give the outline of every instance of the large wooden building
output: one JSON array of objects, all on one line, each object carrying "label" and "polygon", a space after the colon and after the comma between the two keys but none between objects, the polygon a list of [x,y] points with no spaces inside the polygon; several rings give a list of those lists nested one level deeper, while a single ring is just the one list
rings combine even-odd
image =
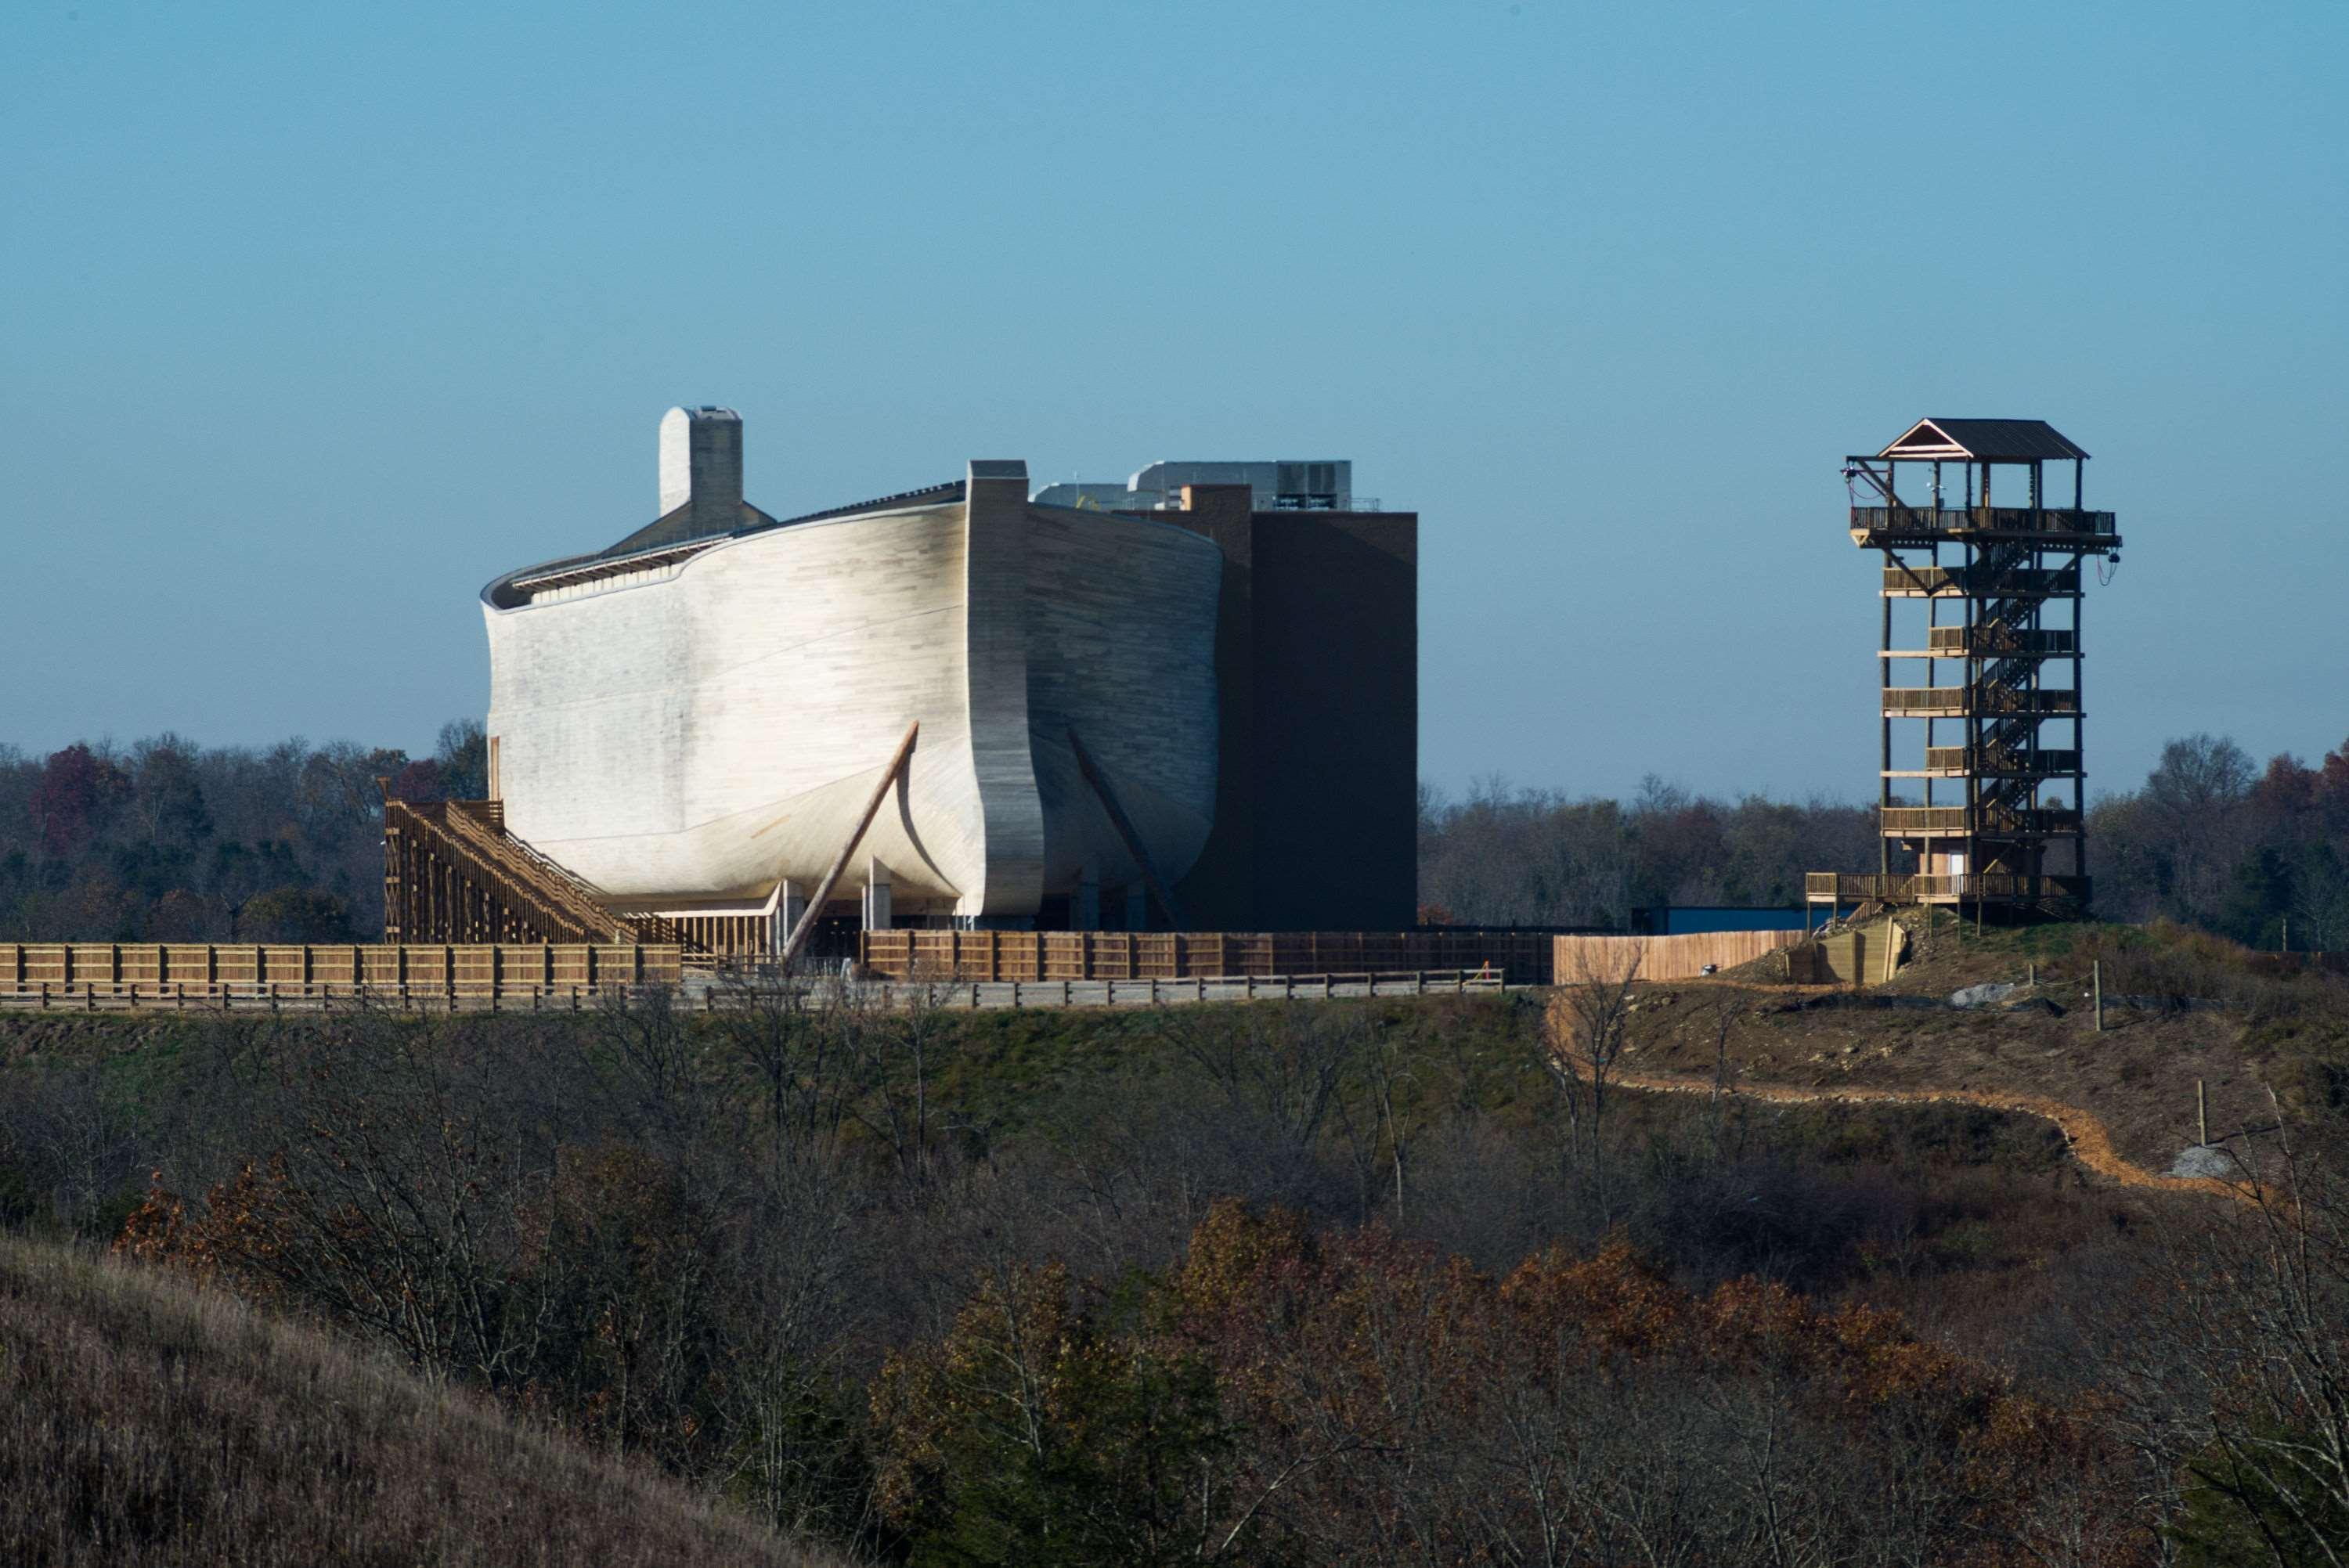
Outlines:
[{"label": "large wooden building", "polygon": [[[743,500],[741,421],[728,409],[675,408],[661,421],[661,515],[610,548],[502,574],[481,594],[492,653],[491,779],[503,830],[642,928],[703,934],[723,951],[775,950],[808,913],[853,914],[867,926],[1401,930],[1413,923],[1416,749],[1416,517],[1353,511],[1350,492],[1263,493],[1251,482],[1180,483],[1117,498],[1030,496],[1024,462],[973,461],[960,480],[798,518],[777,520]],[[1350,465],[1278,465],[1317,480]]]}]

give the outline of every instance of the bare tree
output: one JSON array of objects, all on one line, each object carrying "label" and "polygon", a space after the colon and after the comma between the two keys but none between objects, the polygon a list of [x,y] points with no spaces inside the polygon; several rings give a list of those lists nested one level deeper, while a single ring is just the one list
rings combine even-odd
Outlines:
[{"label": "bare tree", "polygon": [[1546,1063],[1561,1094],[1566,1109],[1571,1149],[1594,1181],[1601,1181],[1604,1172],[1603,1127],[1611,1088],[1621,1057],[1633,1046],[1632,1026],[1640,957],[1636,949],[1619,959],[1578,946],[1571,974],[1561,976],[1545,1013]]},{"label": "bare tree", "polygon": [[727,1006],[717,1014],[719,1044],[750,1068],[760,1088],[772,1160],[782,1167],[826,1166],[837,1156],[840,1133],[851,1118],[855,1097],[853,1000],[837,983],[812,982],[794,977],[771,977],[731,988]]},{"label": "bare tree", "polygon": [[1160,1016],[1159,1031],[1181,1057],[1201,1070],[1226,1099],[1228,1108],[1268,1125],[1296,1154],[1309,1154],[1339,1103],[1340,1092],[1362,1056],[1371,1028],[1363,1010],[1293,1002],[1237,1008],[1170,1008]]},{"label": "bare tree", "polygon": [[2240,1161],[2241,1206],[2198,1216],[2181,1244],[2163,1250],[2125,1319],[2105,1324],[2101,1359],[2120,1397],[2127,1432],[2149,1464],[2174,1532],[2215,1563],[2349,1563],[2349,1208],[2337,1174],[2293,1145],[2285,1126],[2271,1157]]},{"label": "bare tree", "polygon": [[864,1090],[854,1114],[886,1147],[901,1181],[926,1186],[931,1178],[933,1132],[930,1099],[934,1059],[955,1037],[946,1006],[948,984],[934,974],[917,973],[910,981],[892,987],[881,1005],[861,1009],[853,1037],[862,1062]]},{"label": "bare tree", "polygon": [[1718,984],[1705,992],[1692,1019],[1693,1026],[1711,1039],[1713,1061],[1710,1137],[1713,1160],[1720,1161],[1725,1153],[1730,1073],[1726,1048],[1747,1004],[1744,993],[1726,984]]}]

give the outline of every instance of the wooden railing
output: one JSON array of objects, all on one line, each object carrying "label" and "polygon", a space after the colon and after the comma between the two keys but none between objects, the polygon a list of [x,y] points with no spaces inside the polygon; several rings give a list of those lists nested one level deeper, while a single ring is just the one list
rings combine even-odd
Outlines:
[{"label": "wooden railing", "polygon": [[1951,595],[1982,597],[2025,597],[2072,594],[2079,592],[2080,575],[2077,566],[2048,569],[2021,568],[1994,573],[1968,568],[1895,565],[1883,568],[1883,592],[1895,595]]},{"label": "wooden railing", "polygon": [[1413,932],[1393,933],[1051,933],[990,931],[885,930],[861,933],[858,962],[872,975],[891,978],[988,982],[1299,975],[1491,969],[1514,984],[1549,984],[1555,950],[1551,934],[1537,933]]},{"label": "wooden railing", "polygon": [[1941,748],[1929,748],[1926,753],[1926,769],[1930,771],[1994,777],[2046,777],[2068,775],[2077,770],[2078,754],[2075,750],[2044,749],[2034,753],[1987,748],[1977,757],[1965,747]]},{"label": "wooden railing", "polygon": [[1879,812],[1881,830],[1888,834],[1964,834],[1969,829],[1969,811],[1961,807],[1887,808]]},{"label": "wooden railing", "polygon": [[1993,686],[1881,687],[1882,709],[1887,715],[1921,715],[1961,717],[1971,715],[2070,715],[2076,710],[2077,693],[2067,689],[2021,689]]},{"label": "wooden railing", "polygon": [[2035,834],[2070,832],[2080,826],[2079,811],[2067,808],[2016,808],[1998,806],[1960,807],[1885,808],[1881,812],[1881,830],[1887,835],[1909,836],[1927,834],[1962,836],[1977,833],[1993,835],[2003,833]]},{"label": "wooden railing", "polygon": [[661,944],[0,944],[0,1006],[50,1007],[140,1006],[180,1009],[347,1000],[391,1006],[579,1005],[596,996],[680,983],[683,965],[678,947]]},{"label": "wooden railing", "polygon": [[591,944],[644,942],[675,944],[679,940],[673,927],[655,918],[621,914],[605,906],[603,892],[504,830],[502,805],[494,801],[391,802],[385,804],[386,936],[395,942]]},{"label": "wooden railing", "polygon": [[1873,901],[1894,903],[1946,902],[1979,899],[1996,902],[2062,901],[2085,903],[2089,897],[2090,881],[2085,877],[1997,873],[1932,875],[1918,873],[1807,873],[1806,880],[1806,899],[1812,903],[1859,903]]},{"label": "wooden railing", "polygon": [[2076,647],[2076,634],[2068,628],[2024,631],[2004,626],[1949,626],[1929,629],[1928,651],[1957,656],[2012,656],[2022,655],[2068,656]]},{"label": "wooden railing", "polygon": [[1849,527],[1855,535],[1887,535],[1923,539],[1938,536],[1990,533],[2023,535],[2052,542],[2099,544],[2117,539],[2116,513],[2070,509],[1992,508],[1954,509],[1903,506],[1852,506]]},{"label": "wooden railing", "polygon": [[[943,1007],[978,1010],[1047,1008],[1158,1006],[1197,1003],[1486,994],[1503,991],[1507,984],[1498,968],[1280,975],[1237,975],[1212,976],[1025,980],[867,980],[857,987],[864,999],[884,1007]],[[706,992],[700,1008],[714,1013],[758,1006],[768,993],[753,986],[717,986]]]}]

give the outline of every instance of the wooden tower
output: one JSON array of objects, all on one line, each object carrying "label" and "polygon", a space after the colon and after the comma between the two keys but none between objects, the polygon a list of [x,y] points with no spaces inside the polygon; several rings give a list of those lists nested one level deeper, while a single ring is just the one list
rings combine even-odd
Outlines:
[{"label": "wooden tower", "polygon": [[[1872,902],[1972,906],[1978,915],[1990,911],[2080,913],[2090,898],[2083,829],[2082,576],[2092,557],[2120,558],[2114,514],[2083,509],[2085,451],[2040,419],[1923,419],[1877,454],[1847,459],[1851,537],[1862,548],[1882,551],[1880,867],[1875,874],[1813,873],[1806,881],[1807,902],[1834,908]],[[1921,620],[1922,645],[1895,646],[1895,604],[1913,601],[1903,620]],[[2069,506],[2048,504],[2049,468],[2070,470]],[[1895,679],[1916,660],[1923,660],[1922,683]],[[1895,731],[1898,721],[1922,721],[1923,732]]]}]

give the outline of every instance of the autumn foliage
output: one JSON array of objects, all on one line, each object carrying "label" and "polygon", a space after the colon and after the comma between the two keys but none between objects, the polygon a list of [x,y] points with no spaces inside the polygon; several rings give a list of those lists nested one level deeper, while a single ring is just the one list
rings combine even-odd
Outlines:
[{"label": "autumn foliage", "polygon": [[[925,1562],[1391,1562],[1470,1563],[1854,1561],[2128,1563],[2145,1560],[2151,1538],[2132,1521],[2121,1458],[2075,1419],[2014,1394],[1998,1374],[1916,1339],[1895,1315],[1857,1306],[1825,1311],[1783,1287],[1745,1278],[1698,1295],[1674,1286],[1619,1243],[1584,1258],[1546,1251],[1497,1279],[1378,1226],[1319,1234],[1299,1215],[1222,1202],[1205,1218],[1179,1265],[1136,1295],[1084,1304],[1063,1269],[1017,1270],[984,1280],[943,1342],[893,1357],[875,1389],[874,1413],[889,1455],[882,1502]],[[988,1532],[975,1539],[968,1504],[984,1498]]]},{"label": "autumn foliage", "polygon": [[2087,1196],[2074,1172],[1820,1160],[1815,1128],[1793,1117],[1627,1094],[1574,1048],[1617,1027],[1630,1004],[1594,982],[1562,1018],[1522,1003],[1197,1008],[1095,1020],[863,1011],[846,995],[794,994],[704,1016],[650,1001],[569,1017],[409,1019],[359,1013],[191,1029],[174,1080],[146,1080],[122,1198],[92,1203],[122,1124],[69,1076],[1,1086],[0,1199],[55,1191],[54,1213],[114,1212],[120,1254],[314,1324],[595,1450],[636,1456],[786,1532],[908,1564],[1434,1563],[2297,1563],[2349,1513],[2349,1468],[2302,1462],[2340,1387],[2349,1274],[2337,1200],[2201,1213],[2191,1194]]}]

